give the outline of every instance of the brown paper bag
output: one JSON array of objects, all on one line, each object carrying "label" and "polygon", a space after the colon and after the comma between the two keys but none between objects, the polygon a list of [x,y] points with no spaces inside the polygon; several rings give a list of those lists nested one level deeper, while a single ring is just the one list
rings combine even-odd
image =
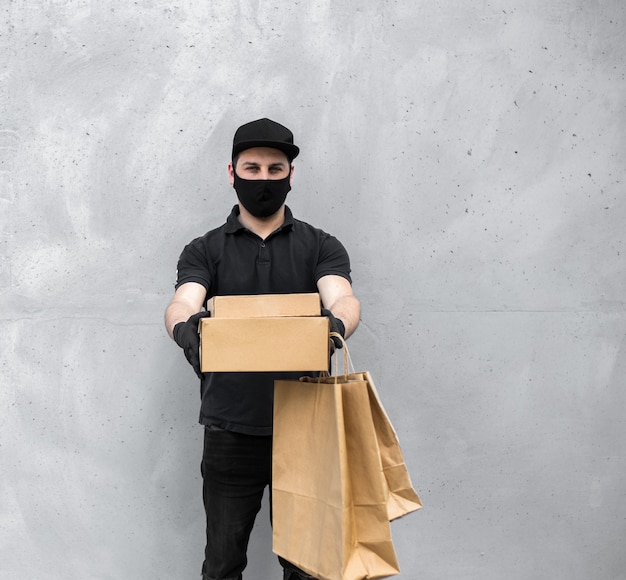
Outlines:
[{"label": "brown paper bag", "polygon": [[[383,406],[370,373],[366,372],[354,373],[338,376],[340,382],[363,382],[367,383],[367,388],[375,433],[380,454],[386,490],[388,516],[390,521],[422,508],[422,504],[412,485],[408,471],[405,463],[397,434]],[[308,377],[302,377],[301,382],[314,382],[335,383],[335,377],[326,377],[315,379]]]},{"label": "brown paper bag", "polygon": [[304,376],[300,381],[275,381],[273,472],[273,551],[320,580],[360,580],[386,577],[400,572],[391,537],[389,521],[422,507],[412,487],[395,433],[381,404],[368,373],[352,373],[315,380]]}]

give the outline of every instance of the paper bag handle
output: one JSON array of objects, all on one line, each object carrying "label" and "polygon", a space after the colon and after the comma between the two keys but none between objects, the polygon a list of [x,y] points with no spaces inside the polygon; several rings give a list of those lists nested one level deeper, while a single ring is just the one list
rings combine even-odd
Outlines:
[{"label": "paper bag handle", "polygon": [[[349,352],[346,342],[344,338],[341,334],[334,332],[330,332],[330,339],[338,338],[342,344],[343,356],[343,375],[341,376],[347,377],[351,373],[355,373],[354,368]],[[339,361],[338,363],[337,349],[335,350],[334,370],[333,375],[336,379],[339,375],[338,371]]]}]

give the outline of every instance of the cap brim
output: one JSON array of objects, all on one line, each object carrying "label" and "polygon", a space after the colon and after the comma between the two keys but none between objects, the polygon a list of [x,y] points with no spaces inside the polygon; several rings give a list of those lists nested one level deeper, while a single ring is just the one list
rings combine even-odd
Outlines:
[{"label": "cap brim", "polygon": [[299,148],[295,145],[279,141],[261,140],[250,140],[239,142],[233,147],[232,156],[234,157],[242,151],[255,147],[267,147],[277,149],[283,151],[291,161],[299,155]]}]

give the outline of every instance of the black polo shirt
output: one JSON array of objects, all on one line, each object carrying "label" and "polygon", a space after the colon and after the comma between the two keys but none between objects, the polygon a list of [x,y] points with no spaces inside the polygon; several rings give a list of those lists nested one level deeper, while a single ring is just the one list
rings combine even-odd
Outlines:
[{"label": "black polo shirt", "polygon": [[[239,208],[236,204],[224,225],[194,240],[184,248],[178,263],[178,277],[176,287],[189,282],[199,283],[207,289],[207,299],[217,295],[273,294],[317,292],[317,280],[326,275],[339,275],[351,282],[349,257],[343,245],[334,237],[317,228],[294,218],[289,208],[285,207],[285,222],[264,240],[244,227],[239,221]],[[270,435],[272,431],[273,397],[273,383],[275,379],[297,378],[308,371],[304,369],[296,373],[206,373],[201,385],[201,403],[200,422],[205,425],[214,424],[229,430],[255,435]]]}]

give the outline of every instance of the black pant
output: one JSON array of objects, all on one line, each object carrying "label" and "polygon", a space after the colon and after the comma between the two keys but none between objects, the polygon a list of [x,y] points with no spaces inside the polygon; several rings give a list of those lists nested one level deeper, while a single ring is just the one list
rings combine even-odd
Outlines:
[{"label": "black pant", "polygon": [[[204,436],[204,449],[202,462],[203,494],[207,525],[206,530],[207,539],[203,569],[203,580],[241,580],[243,571],[247,563],[247,547],[256,516],[260,509],[265,486],[271,486],[272,458],[272,436],[251,436],[206,426]],[[291,580],[310,577],[279,557],[285,571],[284,578]]]}]

